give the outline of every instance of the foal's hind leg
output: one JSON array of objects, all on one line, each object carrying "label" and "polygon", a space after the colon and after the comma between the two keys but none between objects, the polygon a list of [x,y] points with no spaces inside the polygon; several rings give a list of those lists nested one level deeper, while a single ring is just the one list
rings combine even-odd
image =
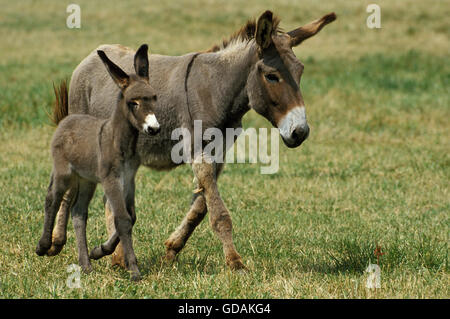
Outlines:
[{"label": "foal's hind leg", "polygon": [[[166,254],[164,258],[167,261],[173,261],[176,256],[182,249],[195,229],[205,217],[207,212],[207,208],[203,190],[200,187],[197,183],[197,188],[194,192],[192,199],[191,207],[187,214],[181,223],[165,242],[166,250]],[[223,168],[223,163],[218,163],[214,165],[214,173],[216,182]]]},{"label": "foal's hind leg", "polygon": [[79,264],[84,272],[88,273],[92,271],[92,267],[89,259],[88,252],[86,234],[86,226],[88,215],[88,207],[91,200],[94,194],[96,187],[96,183],[93,183],[86,180],[80,179],[78,188],[79,186],[78,195],[76,201],[72,208],[72,218],[73,224],[75,231],[77,243]]},{"label": "foal's hind leg", "polygon": [[43,232],[41,237],[36,248],[36,253],[41,256],[47,253],[51,246],[52,242],[52,233],[55,221],[56,214],[61,203],[63,196],[70,186],[71,176],[70,172],[66,172],[62,173],[56,170],[52,174],[50,185],[49,185],[45,203],[45,208],[44,223]]},{"label": "foal's hind leg", "polygon": [[56,222],[55,226],[53,230],[52,239],[52,243],[51,247],[47,252],[47,256],[54,256],[60,253],[64,246],[66,242],[67,236],[67,227],[69,215],[71,207],[75,201],[77,195],[78,189],[78,184],[74,183],[70,189],[65,193],[56,217]]}]

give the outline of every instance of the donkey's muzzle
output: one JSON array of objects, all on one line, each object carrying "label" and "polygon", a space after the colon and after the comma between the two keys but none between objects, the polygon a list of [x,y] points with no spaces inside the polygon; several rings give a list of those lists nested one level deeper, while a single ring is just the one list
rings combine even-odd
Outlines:
[{"label": "donkey's muzzle", "polygon": [[299,127],[293,130],[290,137],[286,138],[282,136],[283,141],[287,147],[288,146],[290,148],[294,148],[299,146],[308,138],[310,130],[308,125],[307,124],[303,127]]},{"label": "donkey's muzzle", "polygon": [[306,118],[305,111],[304,107],[297,106],[291,110],[286,115],[280,122],[278,127],[282,138],[285,145],[291,148],[294,148],[299,146],[306,140],[309,135],[310,129],[307,123]]}]

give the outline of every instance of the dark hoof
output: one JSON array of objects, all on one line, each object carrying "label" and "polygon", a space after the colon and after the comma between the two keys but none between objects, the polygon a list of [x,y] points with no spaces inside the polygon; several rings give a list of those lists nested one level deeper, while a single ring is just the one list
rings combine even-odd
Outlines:
[{"label": "dark hoof", "polygon": [[105,254],[101,246],[97,246],[92,249],[89,255],[89,258],[92,259],[96,260],[101,258],[105,256]]},{"label": "dark hoof", "polygon": [[38,256],[42,256],[46,254],[50,247],[50,245],[43,245],[40,243],[38,243],[38,244],[35,251]]}]

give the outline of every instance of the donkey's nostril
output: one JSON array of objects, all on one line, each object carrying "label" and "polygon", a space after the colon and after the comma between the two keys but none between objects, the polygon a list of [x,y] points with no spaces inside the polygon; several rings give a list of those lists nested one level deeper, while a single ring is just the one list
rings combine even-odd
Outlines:
[{"label": "donkey's nostril", "polygon": [[145,133],[149,134],[150,135],[154,135],[156,134],[160,131],[160,127],[152,128],[153,127],[148,127],[145,129]]},{"label": "donkey's nostril", "polygon": [[302,141],[306,139],[308,137],[309,133],[309,126],[305,125],[307,126],[301,126],[296,128],[291,134],[291,139],[295,141],[301,140]]}]

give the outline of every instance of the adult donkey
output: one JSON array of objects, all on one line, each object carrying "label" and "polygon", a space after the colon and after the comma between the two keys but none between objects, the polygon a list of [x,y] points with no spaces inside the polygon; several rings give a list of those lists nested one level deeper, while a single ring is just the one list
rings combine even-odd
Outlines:
[{"label": "adult donkey", "polygon": [[[159,106],[155,113],[163,129],[156,137],[149,138],[143,134],[139,135],[137,148],[143,165],[160,170],[173,168],[178,165],[171,160],[171,148],[180,141],[171,140],[171,132],[177,128],[186,128],[192,132],[194,120],[201,120],[203,130],[212,127],[221,129],[224,137],[226,128],[240,128],[242,116],[251,108],[271,122],[279,131],[285,144],[291,148],[299,146],[309,135],[309,128],[306,119],[304,102],[299,87],[303,66],[291,49],[321,30],[323,26],[335,20],[337,16],[333,13],[286,33],[279,29],[279,20],[270,11],[266,11],[256,21],[250,21],[220,46],[215,46],[208,50],[175,57],[152,54],[149,59],[151,84],[157,92]],[[192,165],[199,192],[194,193],[190,209],[180,225],[170,236],[166,242],[166,260],[172,260],[183,247],[195,228],[204,218],[208,210],[210,214],[210,224],[222,243],[227,265],[232,269],[240,269],[245,267],[233,243],[231,217],[219,194],[217,181],[224,164],[201,161]],[[69,94],[69,113],[82,113],[104,118],[110,117],[111,107],[120,91],[107,74],[95,51],[102,50],[127,73],[132,71],[134,51],[119,45],[102,45],[81,62],[72,75]],[[52,254],[58,254],[65,242],[67,218],[71,200],[75,195],[68,192],[59,210],[53,237]],[[108,203],[106,203],[107,227],[110,236],[115,230]],[[113,257],[113,263],[124,265],[123,252],[119,244]]]}]

